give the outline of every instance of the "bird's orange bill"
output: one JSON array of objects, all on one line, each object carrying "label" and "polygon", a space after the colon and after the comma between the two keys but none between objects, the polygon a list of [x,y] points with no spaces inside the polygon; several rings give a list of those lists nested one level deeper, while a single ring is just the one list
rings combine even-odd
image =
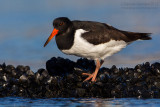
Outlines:
[{"label": "bird's orange bill", "polygon": [[54,29],[49,37],[45,43],[44,46],[44,48],[57,33],[58,35],[58,31],[60,30]]}]

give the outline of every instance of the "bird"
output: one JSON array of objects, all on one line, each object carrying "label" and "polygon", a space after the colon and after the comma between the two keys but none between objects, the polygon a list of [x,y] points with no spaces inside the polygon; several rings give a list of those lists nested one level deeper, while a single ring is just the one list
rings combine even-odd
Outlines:
[{"label": "bird", "polygon": [[93,21],[85,21],[75,20],[71,21],[69,18],[65,17],[59,17],[55,19],[54,18],[53,25],[54,28],[51,34],[47,40],[44,45],[44,47],[49,43],[51,39],[55,36],[56,43],[58,48],[64,53],[68,55],[73,55],[93,60],[95,61],[96,65],[95,71],[92,74],[88,73],[82,73],[82,75],[84,75],[89,76],[83,81],[87,81],[91,80],[91,82],[96,82],[96,77],[100,68],[104,62],[104,59],[118,52],[124,48],[131,43],[137,40],[148,40],[152,39],[150,35],[152,34],[150,33],[143,33],[120,30],[106,23],[104,23]]}]

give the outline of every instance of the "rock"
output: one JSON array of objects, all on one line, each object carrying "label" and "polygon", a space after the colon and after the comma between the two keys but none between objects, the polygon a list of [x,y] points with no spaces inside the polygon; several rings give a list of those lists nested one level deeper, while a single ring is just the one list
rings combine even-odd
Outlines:
[{"label": "rock", "polygon": [[47,70],[41,68],[35,73],[31,70],[29,66],[18,65],[16,68],[12,65],[6,65],[5,63],[0,65],[0,97],[14,96],[19,97],[42,98],[66,97],[85,97],[92,98],[90,97],[109,98],[113,97],[120,98],[132,97],[143,98],[160,98],[160,63],[157,62],[152,64],[148,62],[141,64],[136,65],[134,68],[118,68],[114,65],[110,68],[106,68],[104,67],[100,69],[97,76],[97,80],[95,83],[88,81],[82,82],[87,77],[82,75],[82,73],[92,73],[95,68],[95,61],[89,60],[83,58],[79,59],[75,62],[68,60],[70,59],[59,58],[54,57],[46,62],[46,66]]},{"label": "rock", "polygon": [[76,88],[76,97],[84,97],[85,93],[85,89],[81,88]]},{"label": "rock", "polygon": [[3,80],[7,82],[7,80],[8,80],[6,76],[4,75],[2,78]]},{"label": "rock", "polygon": [[15,69],[16,68],[12,65],[7,65],[4,70],[5,70],[6,73],[11,73],[13,69],[14,71]]},{"label": "rock", "polygon": [[19,82],[22,83],[28,83],[28,77],[26,75],[22,75],[21,77],[20,75]]},{"label": "rock", "polygon": [[108,82],[108,81],[110,78],[109,74],[101,74],[100,77],[100,81],[104,83]]},{"label": "rock", "polygon": [[1,66],[1,63],[0,66],[1,70],[4,70],[6,68],[6,64],[4,62]]},{"label": "rock", "polygon": [[30,67],[29,66],[25,66],[24,69],[24,71],[26,71],[30,70]]},{"label": "rock", "polygon": [[46,79],[46,83],[44,84],[51,84],[53,80],[53,77],[51,75],[50,77]]},{"label": "rock", "polygon": [[25,71],[25,67],[22,65],[18,65],[16,68],[16,70],[20,72],[24,72]]},{"label": "rock", "polygon": [[27,70],[26,75],[30,76],[34,76],[34,72],[30,70]]},{"label": "rock", "polygon": [[52,58],[46,62],[46,68],[50,75],[54,76],[58,75],[62,76],[60,75],[65,75],[70,72],[72,72],[73,68],[74,68],[75,62],[71,61],[67,59],[64,59],[59,57],[57,58],[54,57]]},{"label": "rock", "polygon": [[35,75],[35,79],[36,83],[40,84],[40,82],[43,78],[44,77],[40,76],[41,75],[37,72]]},{"label": "rock", "polygon": [[15,69],[13,70],[11,70],[11,75],[14,77],[18,76],[17,75],[17,73]]},{"label": "rock", "polygon": [[78,59],[75,65],[76,67],[81,68],[82,68],[87,71],[94,71],[96,66],[95,67],[95,62],[93,60],[89,60],[85,58],[82,58]]},{"label": "rock", "polygon": [[47,73],[49,72],[44,69],[40,69],[36,72],[40,74],[41,78],[46,78],[49,74]]},{"label": "rock", "polygon": [[4,71],[3,70],[1,66],[0,67],[0,72]]}]

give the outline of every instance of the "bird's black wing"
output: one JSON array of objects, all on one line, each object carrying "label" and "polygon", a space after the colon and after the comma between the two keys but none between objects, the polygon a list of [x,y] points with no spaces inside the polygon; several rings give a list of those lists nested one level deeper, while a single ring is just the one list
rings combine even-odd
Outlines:
[{"label": "bird's black wing", "polygon": [[128,37],[123,33],[119,30],[111,26],[104,23],[95,22],[89,21],[73,21],[73,24],[76,29],[83,29],[87,31],[86,33],[82,34],[82,37],[90,43],[96,45],[103,43],[105,43],[111,40],[111,39],[114,40],[123,40],[127,42],[129,42],[130,41]]}]

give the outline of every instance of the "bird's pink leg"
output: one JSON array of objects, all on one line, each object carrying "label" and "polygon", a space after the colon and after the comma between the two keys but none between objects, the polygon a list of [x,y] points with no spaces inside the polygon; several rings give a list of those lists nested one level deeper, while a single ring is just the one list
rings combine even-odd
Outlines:
[{"label": "bird's pink leg", "polygon": [[92,77],[92,80],[90,81],[95,82],[96,81],[96,77],[100,68],[104,61],[102,59],[101,63],[99,60],[96,60],[96,67],[95,72],[91,74],[87,73],[82,73],[82,75],[88,75],[90,77],[88,77],[83,81],[87,81],[91,79]]},{"label": "bird's pink leg", "polygon": [[88,73],[82,73],[82,75],[86,75],[89,76],[93,74]]}]

